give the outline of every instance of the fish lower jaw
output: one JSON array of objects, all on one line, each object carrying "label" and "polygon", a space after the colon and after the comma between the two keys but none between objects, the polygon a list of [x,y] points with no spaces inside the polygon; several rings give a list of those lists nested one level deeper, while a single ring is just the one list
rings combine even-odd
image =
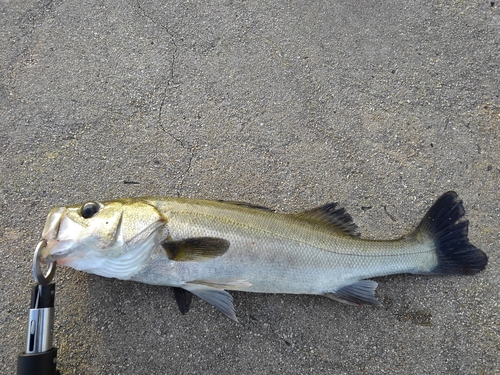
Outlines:
[{"label": "fish lower jaw", "polygon": [[74,251],[74,241],[69,240],[65,240],[61,241],[56,239],[48,239],[46,247],[43,248],[41,252],[41,261],[47,263],[58,262],[64,259],[69,257]]},{"label": "fish lower jaw", "polygon": [[81,257],[64,257],[66,258],[62,258],[55,261],[59,265],[65,266],[72,267],[76,260],[80,258]]}]

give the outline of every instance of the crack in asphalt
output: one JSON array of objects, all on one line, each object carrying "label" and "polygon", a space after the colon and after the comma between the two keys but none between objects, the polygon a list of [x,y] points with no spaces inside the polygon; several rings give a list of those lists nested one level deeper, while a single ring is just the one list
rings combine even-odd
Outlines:
[{"label": "crack in asphalt", "polygon": [[174,80],[174,74],[178,47],[176,43],[175,36],[166,25],[156,22],[150,15],[146,13],[145,9],[140,4],[139,0],[137,0],[137,5],[143,16],[150,20],[156,26],[161,28],[166,31],[170,38],[171,42],[174,47],[171,60],[169,78],[165,87],[163,91],[162,99],[160,103],[160,106],[158,114],[158,122],[160,127],[163,131],[167,133],[162,124],[161,123],[161,119],[166,99],[166,94],[167,90],[172,84]]},{"label": "crack in asphalt", "polygon": [[177,46],[175,42],[175,38],[174,35],[166,25],[160,24],[155,21],[151,16],[147,14],[143,7],[141,5],[139,1],[140,0],[137,0],[137,5],[143,15],[144,16],[150,20],[151,22],[157,26],[162,28],[168,33],[172,40],[173,45],[177,48]]},{"label": "crack in asphalt", "polygon": [[156,22],[146,11],[141,5],[140,1],[137,0],[137,5],[143,16],[150,20],[153,24],[162,29],[167,33],[174,48],[172,54],[169,77],[163,90],[159,107],[157,120],[160,129],[166,134],[181,145],[181,147],[189,151],[189,158],[187,167],[183,173],[180,181],[176,184],[177,196],[180,196],[186,177],[190,172],[193,160],[195,156],[195,151],[196,145],[194,146],[189,145],[181,139],[170,133],[162,124],[163,111],[167,97],[167,90],[174,84],[174,75],[177,57],[178,48],[174,34],[168,27],[167,25]]}]

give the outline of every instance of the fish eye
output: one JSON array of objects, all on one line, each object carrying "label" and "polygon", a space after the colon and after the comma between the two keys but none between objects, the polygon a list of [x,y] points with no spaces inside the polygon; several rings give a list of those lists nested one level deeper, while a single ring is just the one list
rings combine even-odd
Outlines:
[{"label": "fish eye", "polygon": [[99,211],[100,207],[96,202],[88,202],[83,205],[81,209],[81,213],[82,217],[87,219],[92,217]]}]

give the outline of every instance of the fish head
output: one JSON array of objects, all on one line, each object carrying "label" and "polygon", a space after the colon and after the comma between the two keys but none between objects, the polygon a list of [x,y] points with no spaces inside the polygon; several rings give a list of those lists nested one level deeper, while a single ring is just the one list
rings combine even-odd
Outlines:
[{"label": "fish head", "polygon": [[42,261],[49,263],[53,262],[79,270],[105,276],[126,279],[135,271],[143,265],[153,250],[167,233],[167,219],[154,205],[143,199],[125,199],[106,202],[89,202],[78,205],[53,208],[48,215],[42,236],[47,243],[41,254]]}]

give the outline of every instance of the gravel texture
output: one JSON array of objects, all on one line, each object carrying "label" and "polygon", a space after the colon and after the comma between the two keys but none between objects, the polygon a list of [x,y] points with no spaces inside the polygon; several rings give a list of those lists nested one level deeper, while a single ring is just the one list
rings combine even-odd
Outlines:
[{"label": "gravel texture", "polygon": [[0,374],[15,373],[17,354],[23,350],[31,285],[31,258],[49,209],[56,205],[139,195],[166,195],[247,201],[285,212],[295,212],[334,200],[341,203],[352,215],[365,238],[394,238],[410,232],[433,201],[446,190],[456,190],[464,201],[470,223],[469,239],[489,255],[488,269],[474,277],[433,277],[402,275],[379,278],[378,296],[384,308],[346,306],[322,297],[233,293],[240,323],[233,322],[196,297],[190,312],[183,317],[178,311],[170,289],[98,277],[59,267],[57,274],[55,341],[61,374],[365,374],[500,374],[500,207],[497,201],[500,177],[500,3],[496,1],[269,1],[137,1],[13,0],[0,3]]}]

